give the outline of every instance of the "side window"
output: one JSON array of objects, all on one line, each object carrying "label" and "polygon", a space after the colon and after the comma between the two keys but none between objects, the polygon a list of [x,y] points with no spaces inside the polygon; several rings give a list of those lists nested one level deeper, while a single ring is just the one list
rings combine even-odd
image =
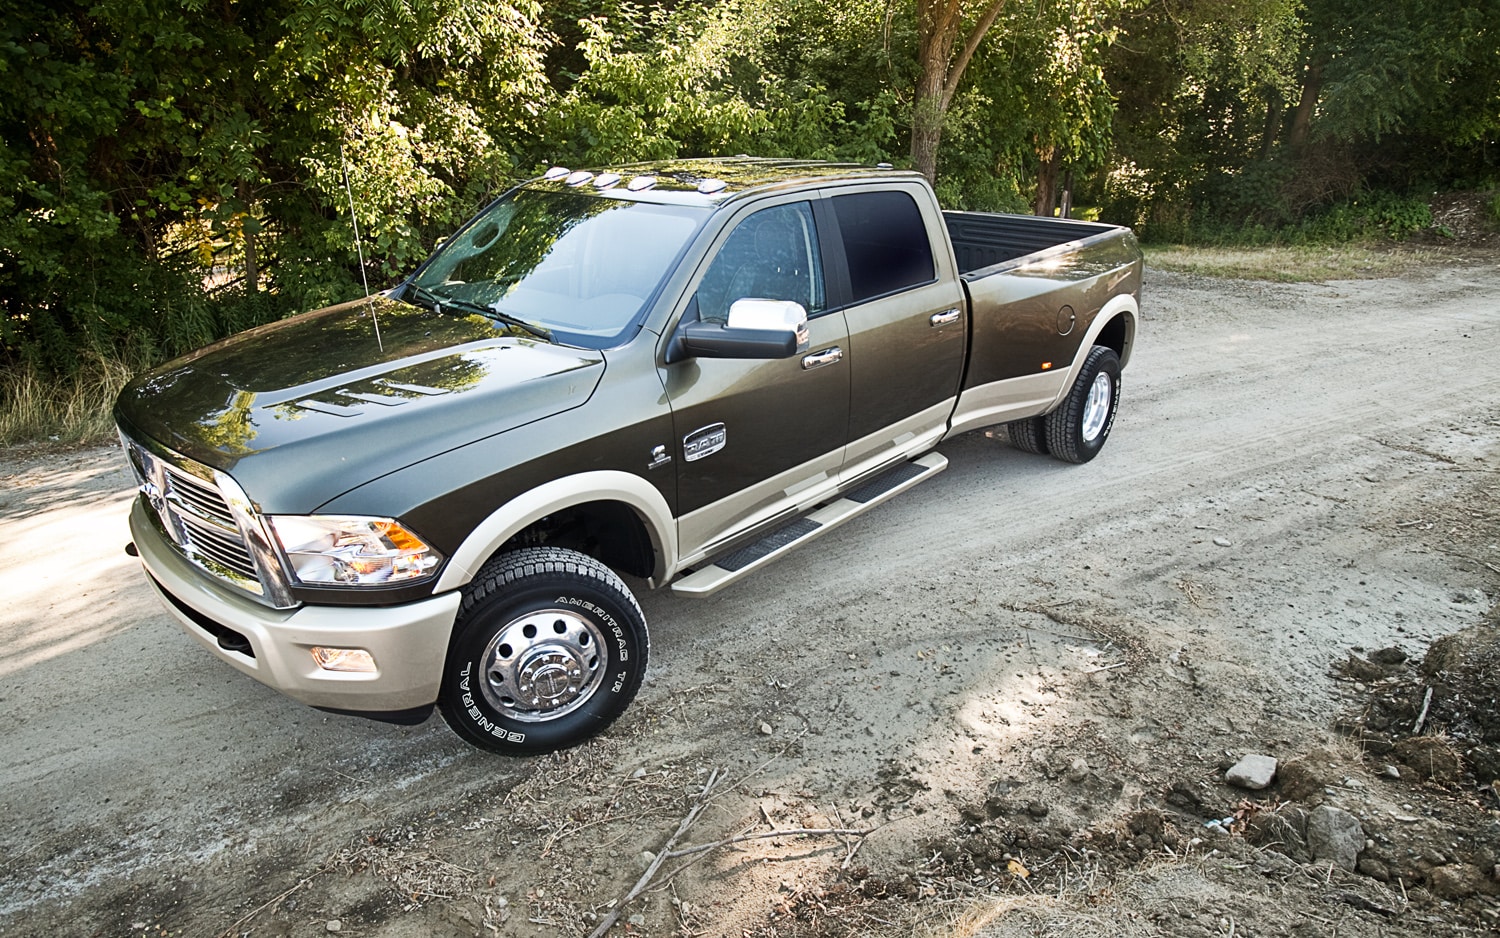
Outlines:
[{"label": "side window", "polygon": [[925,224],[914,200],[905,192],[887,191],[834,196],[832,203],[839,225],[851,283],[851,302],[856,303],[935,280],[935,267]]},{"label": "side window", "polygon": [[811,208],[809,203],[801,202],[764,209],[751,215],[738,224],[721,247],[701,281],[697,293],[700,320],[707,322],[725,322],[731,304],[737,299],[752,298],[796,301],[804,306],[811,317],[826,307],[820,252]]}]

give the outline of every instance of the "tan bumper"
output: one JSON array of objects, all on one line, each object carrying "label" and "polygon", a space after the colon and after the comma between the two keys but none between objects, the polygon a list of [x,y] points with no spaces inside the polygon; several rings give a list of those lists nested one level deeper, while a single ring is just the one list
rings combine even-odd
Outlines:
[{"label": "tan bumper", "polygon": [[[437,698],[444,659],[460,602],[458,590],[420,601],[391,607],[345,606],[306,606],[285,610],[270,609],[215,583],[163,542],[138,499],[131,512],[130,528],[141,559],[168,608],[184,629],[217,657],[259,681],[307,705],[331,709],[378,714],[404,711],[432,704]],[[374,673],[332,672],[318,667],[309,650],[314,646],[367,649],[378,667]],[[215,635],[196,619],[196,615],[236,632],[249,642],[253,655],[223,649]]]}]

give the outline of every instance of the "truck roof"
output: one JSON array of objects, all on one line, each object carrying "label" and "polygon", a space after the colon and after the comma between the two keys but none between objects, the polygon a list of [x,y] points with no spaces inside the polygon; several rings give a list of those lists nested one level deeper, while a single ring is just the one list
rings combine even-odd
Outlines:
[{"label": "truck roof", "polygon": [[872,167],[853,163],[754,157],[742,155],[732,157],[665,160],[577,170],[555,165],[544,175],[523,184],[528,188],[561,191],[570,189],[614,196],[715,206],[752,192],[824,182],[831,179],[903,179],[922,178],[919,172],[893,169],[888,163]]}]

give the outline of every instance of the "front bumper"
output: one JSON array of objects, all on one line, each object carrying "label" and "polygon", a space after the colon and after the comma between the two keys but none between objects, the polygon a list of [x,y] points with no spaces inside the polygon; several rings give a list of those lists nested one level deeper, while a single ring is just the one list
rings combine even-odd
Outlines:
[{"label": "front bumper", "polygon": [[[444,660],[461,599],[458,591],[391,607],[306,605],[277,611],[215,584],[162,539],[138,498],[130,514],[130,527],[140,558],[167,607],[185,630],[220,659],[270,687],[310,706],[407,722],[412,711],[430,707],[437,700]],[[316,665],[310,650],[314,646],[366,649],[373,657],[378,670],[368,673],[327,671]]]}]

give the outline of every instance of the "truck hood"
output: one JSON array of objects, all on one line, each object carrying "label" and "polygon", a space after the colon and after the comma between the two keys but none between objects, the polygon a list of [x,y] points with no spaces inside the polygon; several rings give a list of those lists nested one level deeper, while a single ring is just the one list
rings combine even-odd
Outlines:
[{"label": "truck hood", "polygon": [[[119,396],[114,415],[124,430],[231,474],[264,512],[307,512],[354,487],[443,452],[579,406],[590,397],[604,371],[604,358],[600,352],[554,345],[478,316],[442,315],[382,296],[326,308],[246,332],[168,363],[133,380]],[[379,325],[378,342],[371,311]]]}]

